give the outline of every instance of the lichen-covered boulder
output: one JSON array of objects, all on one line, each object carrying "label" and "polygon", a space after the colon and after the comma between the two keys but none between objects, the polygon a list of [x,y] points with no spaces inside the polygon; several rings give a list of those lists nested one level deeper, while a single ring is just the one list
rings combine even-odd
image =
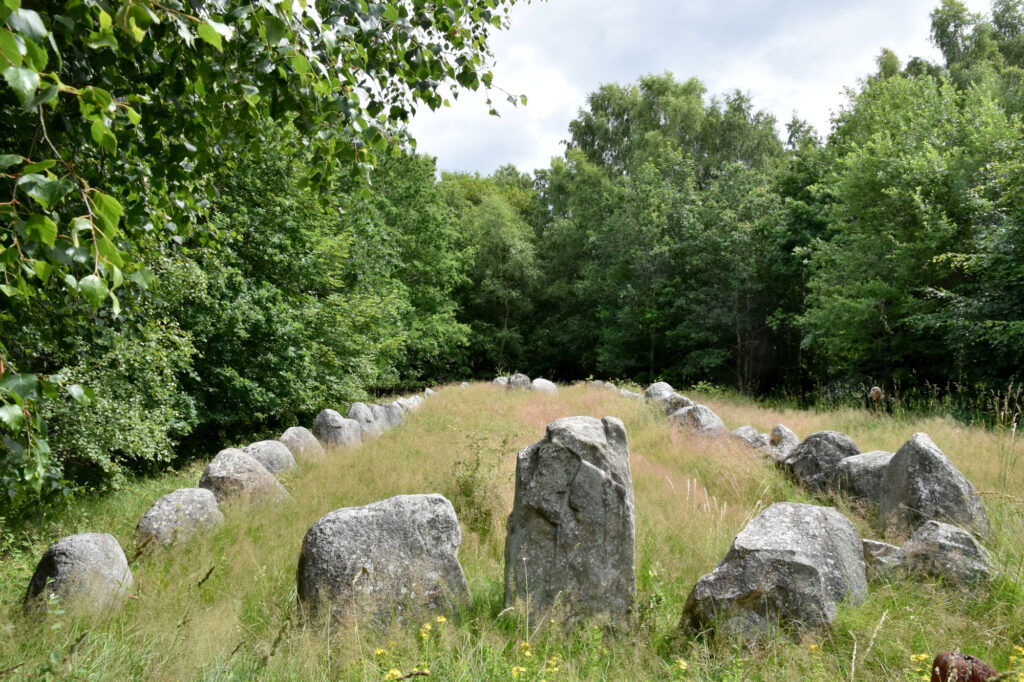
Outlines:
[{"label": "lichen-covered boulder", "polygon": [[729,434],[728,430],[719,416],[707,406],[701,405],[693,405],[674,412],[669,416],[669,421],[691,429],[702,435],[709,436],[723,436]]},{"label": "lichen-covered boulder", "polygon": [[293,426],[285,430],[278,440],[286,446],[296,461],[303,460],[320,460],[324,455],[324,449],[317,437],[309,430],[300,426]]},{"label": "lichen-covered boulder", "polygon": [[541,378],[535,378],[531,384],[531,390],[552,394],[557,394],[558,392],[557,386],[551,381]]},{"label": "lichen-covered boulder", "polygon": [[834,488],[838,479],[840,461],[848,457],[860,454],[859,448],[847,435],[833,431],[825,431],[812,434],[791,451],[789,455],[783,460],[781,466],[787,473],[813,491],[823,492]]},{"label": "lichen-covered boulder", "polygon": [[906,567],[907,559],[905,549],[883,542],[866,539],[863,542],[864,558],[867,569],[876,573],[887,573]]},{"label": "lichen-covered boulder", "polygon": [[838,484],[840,489],[850,494],[876,503],[880,500],[882,486],[887,468],[895,453],[880,451],[873,451],[844,458],[838,463]]},{"label": "lichen-covered boulder", "polygon": [[634,545],[635,530],[634,503],[626,431],[621,421],[614,417],[596,418],[579,416],[560,419],[549,424],[544,439],[520,451],[517,458],[514,504],[508,520],[505,550],[505,605],[528,604],[533,619],[544,615],[572,622],[588,616],[601,616],[617,622],[627,618],[635,598]]},{"label": "lichen-covered boulder", "polygon": [[275,476],[268,471],[261,463],[238,449],[229,448],[219,452],[217,456],[208,464],[201,477],[199,487],[212,491],[219,503],[232,498],[246,501],[271,501],[291,498]]},{"label": "lichen-covered boulder", "polygon": [[739,427],[731,432],[730,435],[733,439],[746,444],[753,448],[763,448],[769,446],[769,439],[768,435],[757,431],[754,427],[748,425]]},{"label": "lichen-covered boulder", "polygon": [[660,405],[666,415],[670,415],[679,411],[687,407],[692,407],[696,405],[692,400],[678,393],[666,382],[657,382],[645,388],[644,397],[650,402]]},{"label": "lichen-covered boulder", "polygon": [[359,422],[343,417],[336,411],[329,409],[324,409],[316,418],[313,425],[313,432],[316,437],[325,448],[350,448],[359,446],[362,442],[361,428]]},{"label": "lichen-covered boulder", "polygon": [[507,385],[507,389],[524,390],[529,390],[531,387],[531,380],[527,375],[520,373],[516,373],[509,377]]},{"label": "lichen-covered boulder", "polygon": [[989,520],[983,503],[975,488],[925,433],[916,433],[901,446],[889,463],[881,490],[879,505],[880,519],[883,525],[912,530],[931,519],[954,524],[985,534],[989,531]]},{"label": "lichen-covered boulder", "polygon": [[360,432],[362,440],[365,441],[375,438],[380,435],[382,430],[380,424],[378,424],[369,405],[361,402],[356,402],[351,404],[347,417],[358,422],[360,426]]},{"label": "lichen-covered boulder", "polygon": [[361,507],[338,509],[327,514],[310,527],[303,540],[298,567],[298,594],[305,608],[314,613],[326,608],[335,619],[371,617],[381,625],[396,617],[404,619],[423,609],[451,610],[469,599],[468,587],[456,554],[462,539],[459,524],[451,503],[440,494],[427,495],[401,495]]},{"label": "lichen-covered boulder", "polygon": [[31,609],[46,609],[52,596],[59,598],[61,608],[83,611],[99,611],[113,607],[121,602],[133,585],[133,576],[121,546],[112,535],[103,533],[83,533],[65,537],[52,544],[42,556],[30,581],[25,599],[25,606]]},{"label": "lichen-covered boulder", "polygon": [[778,464],[784,461],[800,442],[798,436],[791,430],[783,424],[777,424],[772,430],[769,436],[769,444],[767,448],[762,448],[762,452]]},{"label": "lichen-covered boulder", "polygon": [[140,542],[150,541],[166,545],[188,537],[199,531],[207,529],[223,521],[224,517],[219,509],[216,498],[212,491],[202,488],[187,488],[174,491],[158,499],[137,523],[136,536]]},{"label": "lichen-covered boulder", "polygon": [[941,578],[950,584],[965,585],[974,584],[989,580],[992,575],[992,560],[989,554],[970,533],[961,528],[930,519],[917,529],[903,547],[909,568],[912,572]]},{"label": "lichen-covered boulder", "polygon": [[243,452],[262,464],[266,470],[275,475],[296,469],[296,462],[290,450],[280,440],[263,440],[248,445],[243,448]]},{"label": "lichen-covered boulder", "polygon": [[507,387],[510,379],[506,376],[499,376],[492,380],[492,385],[502,387]]},{"label": "lichen-covered boulder", "polygon": [[673,388],[668,382],[655,382],[647,387],[644,391],[644,397],[649,400],[662,402],[664,400],[669,396],[675,393]]},{"label": "lichen-covered boulder", "polygon": [[758,515],[737,535],[725,557],[715,570],[699,579],[684,605],[682,625],[698,630],[717,629],[749,639],[773,635],[778,626],[800,630],[822,628],[832,623],[840,603],[860,603],[866,597],[867,590],[861,538],[849,520],[833,508],[787,502],[773,504]]}]

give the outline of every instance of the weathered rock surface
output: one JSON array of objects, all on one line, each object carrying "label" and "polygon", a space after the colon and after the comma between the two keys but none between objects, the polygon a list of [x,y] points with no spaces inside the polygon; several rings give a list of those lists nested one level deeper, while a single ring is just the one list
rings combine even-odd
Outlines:
[{"label": "weathered rock surface", "polygon": [[642,399],[644,396],[640,393],[633,392],[623,388],[618,391],[620,396],[624,398],[633,400],[638,399]]},{"label": "weathered rock surface", "polygon": [[492,385],[504,387],[508,386],[509,378],[505,376],[500,376],[492,380]]},{"label": "weathered rock surface", "polygon": [[908,567],[914,572],[941,578],[952,584],[973,584],[988,580],[992,574],[992,560],[988,553],[970,533],[961,528],[930,519],[916,530],[903,547],[906,554]]},{"label": "weathered rock surface", "polygon": [[404,420],[404,411],[398,403],[396,401],[388,403],[382,404],[383,412],[383,422],[386,429],[394,429],[403,424]]},{"label": "weathered rock surface", "polygon": [[264,501],[286,499],[290,496],[274,475],[269,472],[261,463],[238,449],[228,448],[220,452],[206,467],[199,482],[199,487],[212,491],[219,503],[229,499],[242,499],[248,501]]},{"label": "weathered rock surface", "polygon": [[983,503],[975,488],[925,433],[916,433],[902,445],[890,461],[881,491],[879,514],[883,525],[913,530],[929,519],[933,519],[965,527],[985,535],[989,529],[989,520]]},{"label": "weathered rock surface", "polygon": [[697,405],[692,400],[678,393],[666,382],[656,382],[645,389],[644,396],[648,401],[660,404],[667,415],[670,415],[686,407],[691,407]]},{"label": "weathered rock surface", "polygon": [[789,455],[783,460],[781,466],[787,473],[813,491],[822,492],[835,488],[838,479],[840,462],[845,458],[860,454],[859,448],[847,435],[833,431],[825,431],[812,434],[791,451]]},{"label": "weathered rock surface", "polygon": [[634,504],[627,437],[623,423],[615,417],[596,418],[579,416],[560,419],[549,424],[544,439],[518,452],[514,504],[508,520],[505,553],[505,602],[507,606],[528,598],[529,609],[535,618],[543,614],[575,621],[583,617],[601,615],[616,621],[627,617],[635,599],[634,546],[635,531]]},{"label": "weathered rock surface", "polygon": [[865,564],[868,570],[883,573],[905,568],[907,563],[906,552],[900,547],[883,542],[865,539],[862,544]]},{"label": "weathered rock surface", "polygon": [[877,503],[880,499],[882,486],[885,477],[885,473],[894,453],[881,451],[874,451],[844,458],[838,463],[838,482],[840,489],[854,496],[863,498]]},{"label": "weathered rock surface", "polygon": [[375,438],[380,435],[382,429],[375,419],[371,408],[367,404],[360,402],[356,402],[351,404],[347,417],[359,423],[361,437],[363,441],[369,440]]},{"label": "weathered rock surface", "polygon": [[421,395],[413,395],[415,396],[399,398],[394,403],[405,413],[413,412],[422,405],[424,399]]},{"label": "weathered rock surface", "polygon": [[531,386],[532,390],[552,394],[557,394],[558,392],[557,386],[551,381],[541,378],[536,378],[532,381]]},{"label": "weathered rock surface", "polygon": [[931,682],[986,682],[991,679],[998,679],[999,673],[990,665],[984,661],[974,656],[957,652],[942,652],[934,658],[931,669]]},{"label": "weathered rock surface", "polygon": [[303,460],[320,460],[324,455],[324,449],[320,442],[313,433],[304,427],[296,426],[289,428],[279,437],[279,441],[287,447],[296,461]]},{"label": "weathered rock surface", "polygon": [[769,436],[769,446],[763,450],[767,456],[771,457],[776,463],[780,463],[784,461],[800,442],[798,436],[786,426],[778,423],[772,430]]},{"label": "weathered rock surface", "polygon": [[775,503],[759,514],[736,536],[729,551],[715,570],[699,579],[684,607],[682,624],[699,630],[716,628],[750,639],[773,634],[779,626],[800,630],[827,626],[835,617],[838,604],[845,602],[857,604],[865,598],[867,589],[861,539],[850,521],[833,508],[794,503]]},{"label": "weathered rock surface", "polygon": [[347,448],[359,446],[362,442],[360,422],[343,417],[336,411],[329,409],[324,409],[316,418],[313,425],[313,432],[317,439],[327,448]]},{"label": "weathered rock surface", "polygon": [[187,488],[174,491],[158,499],[137,523],[136,536],[142,543],[152,537],[152,542],[166,545],[186,538],[201,530],[207,529],[223,521],[224,517],[219,509],[215,495],[209,490],[202,488]]},{"label": "weathered rock surface", "polygon": [[675,393],[673,388],[668,382],[655,382],[647,387],[644,391],[644,397],[649,400],[661,402],[669,396]]},{"label": "weathered rock surface", "polygon": [[430,397],[436,395],[435,391],[428,387],[424,389],[424,396],[429,398]]},{"label": "weathered rock surface", "polygon": [[325,515],[308,530],[303,541],[298,568],[298,590],[300,599],[313,612],[326,607],[335,619],[369,616],[382,624],[394,617],[407,617],[424,608],[448,610],[469,599],[468,587],[457,554],[461,539],[460,527],[451,503],[443,495],[427,495],[401,495],[361,507],[339,509]]},{"label": "weathered rock surface", "polygon": [[266,470],[275,475],[296,469],[296,462],[291,452],[280,440],[265,440],[250,444],[243,448],[243,452],[262,464]]},{"label": "weathered rock surface", "polygon": [[732,438],[747,444],[753,448],[761,448],[768,447],[770,443],[768,435],[757,431],[754,427],[748,425],[739,427],[732,431],[730,435]]},{"label": "weathered rock surface", "polygon": [[133,577],[122,548],[112,534],[84,533],[65,537],[52,544],[42,556],[29,583],[25,601],[27,607],[47,609],[50,596],[60,597],[60,607],[83,611],[96,611],[116,606],[127,594],[133,583]]},{"label": "weathered rock surface", "polygon": [[685,407],[673,413],[668,417],[670,421],[694,430],[700,434],[710,436],[723,436],[729,433],[719,416],[706,406],[702,405],[694,405],[689,407]]},{"label": "weathered rock surface", "polygon": [[516,373],[509,377],[508,381],[507,388],[512,389],[528,390],[531,386],[531,381],[529,377],[521,373]]}]

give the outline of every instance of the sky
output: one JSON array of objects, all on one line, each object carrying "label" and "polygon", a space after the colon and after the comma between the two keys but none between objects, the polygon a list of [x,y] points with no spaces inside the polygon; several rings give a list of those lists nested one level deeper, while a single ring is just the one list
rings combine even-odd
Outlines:
[{"label": "sky", "polygon": [[[494,83],[508,92],[527,95],[528,105],[513,107],[499,90],[491,93],[501,117],[489,116],[484,94],[463,92],[450,108],[419,111],[409,126],[419,152],[437,157],[439,170],[488,173],[509,162],[526,172],[550,166],[550,159],[563,153],[569,123],[585,104],[587,94],[607,83],[631,83],[644,74],[671,72],[680,82],[696,75],[713,95],[740,90],[751,96],[756,108],[771,111],[779,121],[779,131],[794,113],[811,123],[823,137],[830,130],[830,117],[847,101],[843,91],[876,70],[875,60],[883,46],[893,50],[903,62],[916,55],[938,61],[939,53],[929,42],[930,13],[941,0],[574,0],[525,1],[512,7],[510,29],[492,33]],[[987,14],[990,0],[964,0],[970,10]]]}]

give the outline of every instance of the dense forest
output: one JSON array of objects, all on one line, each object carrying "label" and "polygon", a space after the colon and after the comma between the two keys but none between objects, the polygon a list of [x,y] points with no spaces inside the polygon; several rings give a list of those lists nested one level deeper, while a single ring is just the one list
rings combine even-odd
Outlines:
[{"label": "dense forest", "polygon": [[[374,393],[518,370],[562,381],[592,376],[729,387],[746,394],[812,402],[832,392],[877,384],[896,396],[981,396],[1011,393],[1024,375],[1024,1],[996,0],[985,17],[946,0],[930,16],[943,64],[881,51],[875,72],[851,89],[827,136],[795,118],[783,125],[740,92],[712,96],[699,80],[657,75],[600,87],[568,125],[566,154],[530,174],[507,165],[490,176],[443,174],[404,137],[404,123],[417,105],[441,106],[441,82],[468,89],[490,85],[490,73],[482,73],[487,26],[501,27],[505,2],[330,3],[349,23],[289,14],[269,0],[215,17],[192,7],[162,17],[139,3],[110,16],[106,3],[42,3],[37,13],[5,0],[0,42],[3,58],[0,194],[0,285],[0,516],[10,520],[75,489],[102,490],[187,455],[212,454],[233,437],[283,426]],[[374,84],[336,82],[325,54]],[[442,50],[409,47],[409,22]]]}]

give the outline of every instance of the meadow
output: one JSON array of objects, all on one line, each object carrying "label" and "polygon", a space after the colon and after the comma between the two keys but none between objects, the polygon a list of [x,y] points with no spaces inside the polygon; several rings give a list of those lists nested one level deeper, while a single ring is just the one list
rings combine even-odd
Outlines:
[{"label": "meadow", "polygon": [[[858,607],[842,606],[831,631],[751,645],[724,637],[700,637],[677,627],[682,607],[696,580],[719,564],[735,534],[758,512],[777,500],[832,504],[851,517],[864,538],[884,539],[872,524],[870,511],[842,499],[816,498],[793,483],[748,447],[731,439],[704,439],[672,427],[656,408],[587,386],[561,387],[558,395],[504,391],[484,384],[444,387],[402,426],[355,450],[329,452],[323,462],[307,463],[283,479],[296,504],[224,508],[227,521],[214,530],[166,550],[147,547],[131,562],[135,580],[132,596],[116,612],[88,615],[65,613],[57,603],[48,615],[23,614],[20,601],[44,547],[64,534],[108,531],[118,538],[130,558],[136,553],[135,522],[160,495],[198,482],[204,461],[159,477],[137,480],[113,493],[80,501],[68,512],[48,519],[35,541],[9,549],[0,565],[0,679],[166,680],[220,679],[375,680],[406,678],[452,680],[786,680],[921,679],[936,652],[960,649],[1005,670],[1024,667],[1013,648],[1024,645],[1024,448],[1013,431],[972,428],[947,417],[878,416],[861,410],[804,411],[766,408],[744,398],[714,393],[687,393],[715,410],[731,429],[747,423],[764,432],[783,422],[802,438],[820,429],[846,432],[862,450],[895,450],[913,433],[924,430],[983,494],[994,532],[986,541],[998,568],[994,581],[968,591],[902,577],[870,579],[868,599]],[[617,416],[627,425],[636,503],[637,614],[633,628],[614,628],[590,623],[569,631],[551,623],[535,623],[503,607],[504,524],[511,508],[516,451],[542,438],[548,422],[569,415]],[[325,512],[401,494],[434,492],[447,495],[459,515],[464,537],[459,556],[470,585],[472,603],[458,615],[380,629],[356,622],[345,626],[299,618],[294,571],[305,530]]]}]

